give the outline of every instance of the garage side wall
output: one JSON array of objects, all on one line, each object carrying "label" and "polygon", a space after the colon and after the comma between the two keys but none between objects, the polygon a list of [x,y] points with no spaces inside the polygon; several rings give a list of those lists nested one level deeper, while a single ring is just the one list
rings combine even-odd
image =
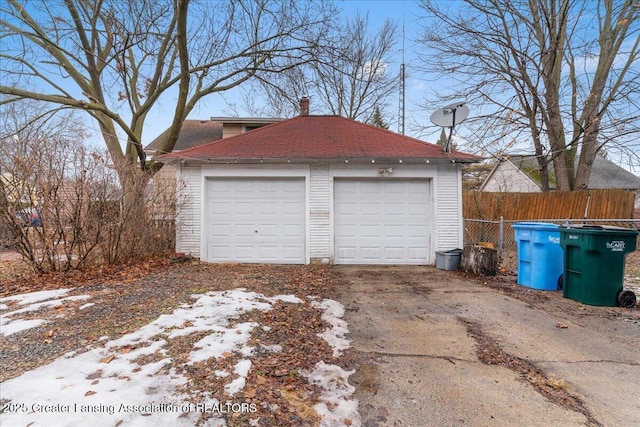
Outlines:
[{"label": "garage side wall", "polygon": [[313,165],[310,169],[309,204],[310,213],[309,217],[310,251],[310,259],[312,263],[329,263],[331,255],[331,219],[330,215],[331,207],[331,189],[330,168],[328,164],[323,165]]},{"label": "garage side wall", "polygon": [[437,225],[436,228],[436,246],[435,250],[446,250],[458,248],[462,248],[463,240],[462,203],[461,172],[461,167],[457,165],[443,164],[438,166],[438,178],[436,186]]},{"label": "garage side wall", "polygon": [[202,189],[201,168],[199,165],[195,166],[181,166],[178,171],[177,179],[178,191],[178,197],[176,223],[176,252],[189,254],[195,257],[200,257],[201,215],[201,205]]}]

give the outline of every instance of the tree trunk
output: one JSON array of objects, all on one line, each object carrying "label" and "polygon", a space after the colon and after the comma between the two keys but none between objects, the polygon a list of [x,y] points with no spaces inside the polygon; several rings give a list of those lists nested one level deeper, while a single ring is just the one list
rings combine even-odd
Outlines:
[{"label": "tree trunk", "polygon": [[461,268],[465,272],[477,275],[493,276],[497,273],[498,258],[496,250],[480,246],[466,246],[462,255]]}]

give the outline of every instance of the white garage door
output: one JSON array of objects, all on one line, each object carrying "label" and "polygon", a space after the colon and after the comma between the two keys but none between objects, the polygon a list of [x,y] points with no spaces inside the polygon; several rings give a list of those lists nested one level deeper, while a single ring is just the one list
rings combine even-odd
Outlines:
[{"label": "white garage door", "polygon": [[343,179],[335,180],[334,195],[335,227],[335,262],[342,264],[428,264],[429,251],[429,180],[365,180]]},{"label": "white garage door", "polygon": [[305,179],[273,179],[269,178],[249,179],[216,179],[207,179],[206,187],[205,232],[207,255],[205,260],[217,262],[274,263],[306,263],[305,243]]}]

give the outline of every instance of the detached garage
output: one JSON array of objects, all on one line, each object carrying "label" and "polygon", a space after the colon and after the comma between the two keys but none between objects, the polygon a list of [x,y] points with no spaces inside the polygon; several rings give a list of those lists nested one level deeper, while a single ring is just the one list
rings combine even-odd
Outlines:
[{"label": "detached garage", "polygon": [[461,210],[461,168],[463,164],[482,160],[477,156],[459,152],[444,153],[441,147],[341,117],[303,115],[242,134],[162,156],[159,160],[177,165],[181,191],[176,226],[176,250],[212,262],[303,264],[313,262],[349,264],[434,264],[436,251],[461,247],[463,240]]}]

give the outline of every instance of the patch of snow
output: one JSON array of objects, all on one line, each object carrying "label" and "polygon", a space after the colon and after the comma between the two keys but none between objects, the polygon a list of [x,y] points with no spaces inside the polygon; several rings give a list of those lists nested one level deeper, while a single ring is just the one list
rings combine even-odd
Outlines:
[{"label": "patch of snow", "polygon": [[[6,337],[15,333],[36,327],[47,322],[43,319],[20,319],[15,317],[20,314],[37,311],[45,307],[50,308],[60,306],[66,301],[75,301],[89,299],[90,295],[84,295],[72,296],[60,298],[67,294],[70,289],[61,289],[50,291],[42,291],[5,297],[1,301],[14,301],[23,308],[0,314],[0,333]],[[3,304],[4,309],[8,309],[8,305]],[[64,317],[61,313],[55,317]]]},{"label": "patch of snow", "polygon": [[272,301],[280,301],[288,303],[299,303],[297,304],[303,303],[303,300],[293,295],[280,295],[269,299]]},{"label": "patch of snow", "polygon": [[[187,381],[171,370],[167,373],[160,372],[163,367],[172,363],[168,358],[144,365],[133,363],[127,356],[120,353],[107,354],[105,349],[91,349],[72,358],[59,358],[52,363],[25,373],[19,377],[6,381],[2,385],[3,397],[15,405],[23,405],[25,411],[0,414],[2,425],[54,425],[59,426],[98,425],[148,426],[167,425],[193,425],[197,419],[195,415],[181,409],[186,397],[175,393],[175,387]],[[114,356],[107,364],[105,357]]]},{"label": "patch of snow", "polygon": [[15,301],[20,305],[30,304],[51,299],[58,298],[67,294],[67,293],[73,289],[60,289],[54,290],[40,291],[0,298],[0,303]]},{"label": "patch of snow", "polygon": [[79,310],[83,310],[90,307],[95,305],[95,303],[89,303],[85,304],[79,307]]},{"label": "patch of snow", "polygon": [[218,358],[223,357],[224,353],[236,350],[244,356],[250,356],[253,351],[252,347],[246,345],[250,338],[251,332],[258,324],[254,322],[246,322],[237,325],[232,328],[216,328],[215,332],[203,338],[193,346],[197,349],[190,353],[189,360],[191,364],[206,360],[212,357]]},{"label": "patch of snow", "polygon": [[31,319],[27,320],[19,319],[5,322],[3,317],[0,316],[0,333],[6,337],[16,333],[36,327],[47,322],[42,319]]},{"label": "patch of snow", "polygon": [[308,380],[310,384],[318,386],[322,389],[320,396],[321,402],[313,406],[322,419],[319,427],[361,426],[361,419],[358,410],[358,400],[350,398],[356,389],[348,383],[348,377],[356,371],[346,371],[335,365],[330,365],[320,361],[315,366],[314,371],[302,373]]},{"label": "patch of snow", "polygon": [[230,383],[225,385],[225,391],[231,396],[235,395],[238,392],[243,389],[246,383],[246,378],[253,363],[248,359],[241,359],[236,365],[233,372],[239,376]]},{"label": "patch of snow", "polygon": [[333,348],[333,357],[339,357],[342,352],[350,347],[350,341],[344,337],[349,332],[347,322],[342,319],[345,312],[344,307],[340,302],[328,299],[319,302],[313,299],[311,303],[313,307],[320,308],[323,312],[321,318],[331,326],[324,331],[320,336]]},{"label": "patch of snow", "polygon": [[[260,325],[252,321],[229,326],[229,321],[251,310],[269,311],[275,301],[298,303],[303,301],[291,296],[269,297],[239,289],[222,292],[212,292],[194,296],[195,302],[175,310],[172,314],[160,316],[154,321],[131,333],[114,340],[104,336],[99,341],[106,341],[104,347],[91,348],[81,353],[69,353],[48,365],[43,366],[2,383],[2,397],[22,410],[0,414],[0,424],[5,425],[57,425],[64,426],[87,425],[156,426],[160,425],[191,426],[198,422],[200,414],[189,402],[189,396],[177,393],[177,388],[188,381],[172,367],[173,361],[167,357],[166,344],[171,339],[204,331],[210,334],[195,344],[190,356],[190,363],[224,356],[227,351],[237,352],[248,358],[254,349],[247,345],[252,330]],[[238,361],[233,372],[238,376],[224,387],[228,394],[235,394],[243,388],[252,362],[247,358]],[[224,420],[214,417],[205,422],[205,426],[224,425]],[[140,356],[156,355],[152,362],[144,363]],[[224,376],[225,371],[215,371],[216,375]],[[215,398],[206,404],[219,404]]]}]

